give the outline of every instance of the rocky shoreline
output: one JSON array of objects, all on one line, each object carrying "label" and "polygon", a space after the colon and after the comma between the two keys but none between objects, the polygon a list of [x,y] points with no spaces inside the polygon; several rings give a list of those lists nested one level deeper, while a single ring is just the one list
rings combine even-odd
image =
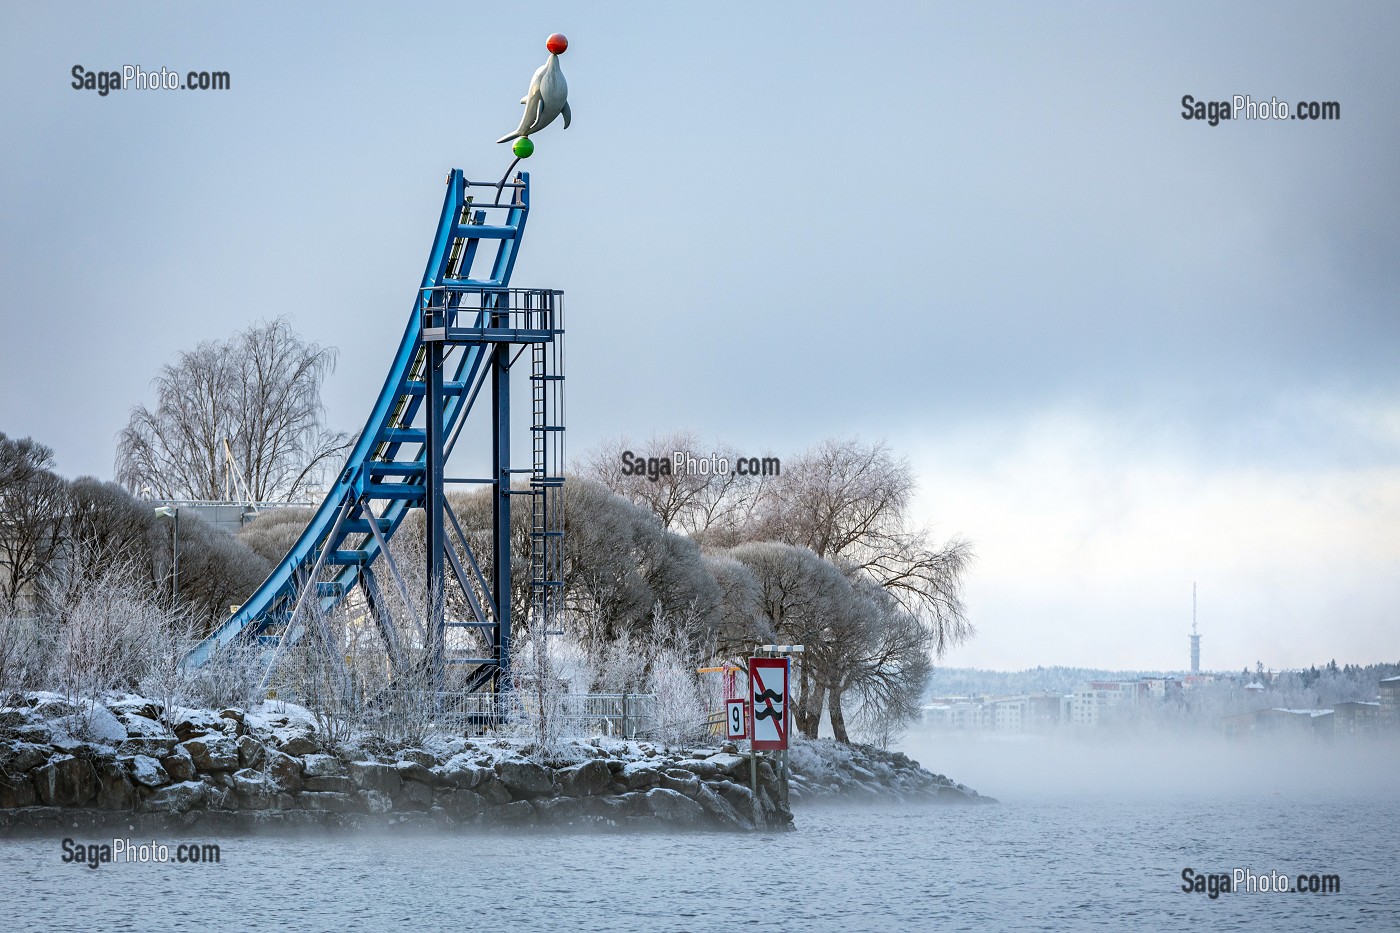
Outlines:
[{"label": "rocky shoreline", "polygon": [[572,827],[610,829],[684,828],[730,830],[782,829],[793,823],[789,803],[860,801],[996,802],[927,770],[903,755],[824,741],[799,743],[790,754],[791,778],[787,796],[769,758],[759,759],[757,796],[750,789],[750,759],[732,744],[671,750],[644,742],[597,739],[566,744],[542,761],[523,740],[434,736],[414,747],[395,747],[373,736],[346,743],[327,743],[301,708],[269,704],[257,711],[181,709],[164,720],[159,705],[137,696],[79,709],[53,694],[35,694],[20,705],[0,708],[0,834],[91,830],[233,832],[282,827]]}]

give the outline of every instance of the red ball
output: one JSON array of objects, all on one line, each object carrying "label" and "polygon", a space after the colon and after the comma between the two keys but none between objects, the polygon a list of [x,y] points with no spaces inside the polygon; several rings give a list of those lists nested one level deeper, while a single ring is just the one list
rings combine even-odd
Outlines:
[{"label": "red ball", "polygon": [[547,40],[546,45],[548,51],[556,55],[561,54],[568,48],[568,40],[564,35],[556,33],[551,35]]}]

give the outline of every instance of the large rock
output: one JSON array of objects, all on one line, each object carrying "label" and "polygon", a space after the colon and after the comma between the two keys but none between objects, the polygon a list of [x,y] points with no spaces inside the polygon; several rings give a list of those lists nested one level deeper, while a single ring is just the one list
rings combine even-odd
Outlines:
[{"label": "large rock", "polygon": [[278,736],[277,743],[280,750],[286,754],[299,757],[316,753],[321,750],[321,746],[312,733],[304,730]]},{"label": "large rock", "polygon": [[560,770],[555,775],[555,783],[561,794],[570,797],[585,797],[604,793],[612,784],[612,772],[605,761],[596,759]]},{"label": "large rock", "polygon": [[165,786],[154,791],[145,799],[144,808],[149,811],[158,812],[185,812],[203,803],[208,788],[202,781],[185,781]]},{"label": "large rock", "polygon": [[238,770],[240,765],[237,745],[233,738],[222,734],[209,734],[192,738],[181,743],[181,747],[188,753],[199,771],[208,772]]},{"label": "large rock", "polygon": [[748,830],[755,828],[748,814],[741,813],[728,801],[707,785],[702,785],[695,797],[696,802],[719,823],[726,826]]},{"label": "large rock", "polygon": [[661,775],[660,784],[664,788],[679,792],[689,797],[694,797],[698,792],[701,782],[695,775],[683,769],[677,768],[670,768]]},{"label": "large rock", "polygon": [[329,812],[350,812],[356,808],[356,798],[348,794],[333,792],[303,792],[297,795],[297,799],[304,809]]},{"label": "large rock", "polygon": [[44,804],[52,806],[82,806],[94,798],[98,789],[97,775],[91,763],[87,760],[70,755],[60,755],[32,771],[32,776],[38,796]]},{"label": "large rock", "polygon": [[516,800],[533,797],[553,794],[552,772],[537,763],[522,759],[499,761],[495,767],[501,781]]},{"label": "large rock", "polygon": [[196,774],[195,763],[187,750],[182,746],[177,746],[173,752],[162,759],[162,764],[172,781],[179,782],[185,782],[194,781]]},{"label": "large rock", "polygon": [[718,771],[738,780],[747,781],[749,776],[750,762],[747,756],[728,753],[720,753],[705,760]]},{"label": "large rock", "polygon": [[277,789],[275,784],[261,771],[250,769],[242,769],[231,775],[235,791],[243,805],[250,809],[268,809],[274,802]]},{"label": "large rock", "polygon": [[473,789],[496,776],[493,769],[466,760],[454,759],[432,770],[440,784],[463,789]]},{"label": "large rock", "polygon": [[350,794],[354,794],[357,789],[356,785],[349,777],[338,775],[304,777],[304,790],[318,792],[329,791]]},{"label": "large rock", "polygon": [[266,760],[265,767],[267,772],[276,782],[281,790],[293,793],[302,788],[302,764],[298,759],[279,751],[268,749],[266,753]]},{"label": "large rock", "polygon": [[212,711],[193,709],[180,709],[174,718],[173,731],[182,743],[196,737],[211,734],[223,735],[223,720]]},{"label": "large rock", "polygon": [[653,815],[666,822],[680,826],[694,826],[702,824],[705,820],[705,812],[701,805],[682,794],[676,791],[663,788],[654,788],[645,794],[648,807]]},{"label": "large rock", "polygon": [[115,760],[101,760],[94,765],[98,783],[98,789],[95,802],[99,808],[109,810],[132,810],[136,802],[136,793],[125,768]]},{"label": "large rock", "polygon": [[45,763],[49,759],[50,750],[47,746],[23,741],[0,743],[0,773],[7,773],[14,775],[26,773]]},{"label": "large rock", "polygon": [[0,770],[0,809],[12,809],[33,806],[37,801],[37,796],[33,782],[28,775],[15,773],[6,774]]},{"label": "large rock", "polygon": [[431,807],[433,800],[433,791],[431,787],[416,781],[408,781],[403,784],[401,791],[395,798],[396,805],[399,809],[418,810],[425,810]]},{"label": "large rock", "polygon": [[488,805],[485,799],[472,790],[459,788],[443,792],[441,799],[441,805],[450,815],[459,820],[464,820],[472,818],[484,812]]},{"label": "large rock", "polygon": [[306,778],[319,777],[342,776],[346,774],[345,766],[336,756],[325,754],[309,754],[303,757],[302,766],[302,773]]},{"label": "large rock", "polygon": [[366,790],[372,790],[391,797],[397,795],[402,787],[402,780],[395,766],[371,761],[353,761],[347,764],[349,772],[356,785]]},{"label": "large rock", "polygon": [[432,768],[439,764],[437,758],[423,749],[413,748],[401,750],[395,756],[398,760],[403,761],[415,762],[426,769]]},{"label": "large rock", "polygon": [[411,759],[403,759],[395,762],[394,766],[399,777],[404,781],[417,781],[429,786],[436,786],[444,782],[443,778],[418,761]]},{"label": "large rock", "polygon": [[239,764],[243,768],[252,768],[257,769],[263,766],[266,756],[266,749],[259,741],[250,735],[244,735],[238,739],[237,744]]},{"label": "large rock", "polygon": [[493,773],[474,788],[475,792],[479,794],[490,804],[499,806],[511,801],[511,793],[502,782],[498,776]]},{"label": "large rock", "polygon": [[653,763],[631,762],[624,766],[621,772],[617,775],[618,779],[629,791],[633,791],[648,788],[656,784],[660,777],[660,771]]}]

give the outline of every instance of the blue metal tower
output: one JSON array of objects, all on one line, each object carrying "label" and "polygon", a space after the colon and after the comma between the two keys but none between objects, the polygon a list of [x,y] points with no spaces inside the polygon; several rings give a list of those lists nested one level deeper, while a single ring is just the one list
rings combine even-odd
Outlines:
[{"label": "blue metal tower", "polygon": [[[309,619],[320,619],[358,587],[384,638],[391,664],[398,669],[404,652],[372,564],[380,557],[420,633],[440,683],[447,663],[471,664],[467,689],[508,687],[511,637],[511,529],[513,496],[531,497],[530,580],[536,622],[549,626],[561,575],[563,452],[562,292],[508,288],[529,211],[529,175],[522,171],[510,183],[471,182],[456,168],[447,176],[447,192],[414,309],[375,405],[337,481],[294,546],[250,598],[187,655],[187,665],[202,666],[218,647],[244,637],[279,646],[300,637]],[[485,574],[443,492],[450,483],[482,483],[493,489],[490,580]],[[481,392],[489,391],[491,475],[476,479],[446,477],[445,465]],[[412,508],[422,508],[426,518],[427,595],[413,599],[387,545]],[[511,467],[510,369],[528,345],[531,350],[532,462],[528,468]],[[451,649],[448,628],[479,629],[486,649],[468,657]],[[470,608],[471,619],[449,620],[446,616],[448,572]],[[478,203],[472,189],[490,189],[496,200]],[[322,613],[306,612],[314,599]]]}]

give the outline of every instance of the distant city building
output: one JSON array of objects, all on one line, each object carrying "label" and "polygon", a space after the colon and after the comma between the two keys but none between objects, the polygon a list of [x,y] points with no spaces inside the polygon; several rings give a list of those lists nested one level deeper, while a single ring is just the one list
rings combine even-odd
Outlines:
[{"label": "distant city building", "polygon": [[1383,679],[1379,683],[1379,705],[1378,724],[1381,729],[1394,736],[1400,730],[1400,676]]},{"label": "distant city building", "polygon": [[1333,726],[1334,734],[1361,737],[1370,737],[1378,734],[1381,709],[1380,702],[1341,702],[1334,706],[1335,721]]},{"label": "distant city building", "polygon": [[1227,739],[1236,740],[1269,736],[1329,738],[1333,735],[1334,713],[1331,709],[1276,709],[1259,710],[1225,717],[1222,721],[1222,731]]}]

